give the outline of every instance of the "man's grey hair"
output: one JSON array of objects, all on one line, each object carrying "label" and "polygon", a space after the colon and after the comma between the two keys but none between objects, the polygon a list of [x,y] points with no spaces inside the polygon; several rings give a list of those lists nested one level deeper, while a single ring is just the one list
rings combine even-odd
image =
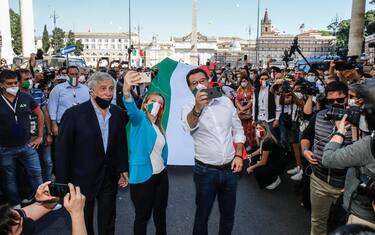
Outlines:
[{"label": "man's grey hair", "polygon": [[116,86],[116,82],[114,78],[109,74],[104,72],[95,72],[91,77],[90,75],[89,81],[88,79],[87,85],[90,90],[94,90],[94,89],[96,86],[98,81],[112,80],[114,86]]}]

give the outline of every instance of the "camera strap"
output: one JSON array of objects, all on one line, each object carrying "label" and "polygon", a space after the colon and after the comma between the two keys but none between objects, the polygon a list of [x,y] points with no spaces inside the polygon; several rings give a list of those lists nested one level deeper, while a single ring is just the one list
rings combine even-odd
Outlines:
[{"label": "camera strap", "polygon": [[372,155],[375,159],[375,131],[372,131],[371,138],[371,149]]}]

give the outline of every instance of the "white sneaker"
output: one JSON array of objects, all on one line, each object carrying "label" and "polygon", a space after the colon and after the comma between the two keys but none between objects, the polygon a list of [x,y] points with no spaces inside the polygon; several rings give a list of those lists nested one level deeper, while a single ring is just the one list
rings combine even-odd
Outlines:
[{"label": "white sneaker", "polygon": [[56,211],[62,208],[62,205],[59,203],[57,203],[53,209],[52,210],[52,211]]},{"label": "white sneaker", "polygon": [[298,173],[301,169],[300,170],[300,166],[296,166],[296,167],[291,169],[287,171],[287,174],[294,175]]},{"label": "white sneaker", "polygon": [[16,204],[18,205],[13,206],[13,209],[19,209],[17,210],[21,209],[21,205],[20,204]]},{"label": "white sneaker", "polygon": [[299,181],[302,180],[303,174],[303,170],[302,169],[294,175],[290,177],[291,179],[295,181]]},{"label": "white sneaker", "polygon": [[278,176],[276,180],[276,181],[269,185],[264,188],[271,190],[272,190],[274,189],[281,184],[281,180],[279,176]]}]

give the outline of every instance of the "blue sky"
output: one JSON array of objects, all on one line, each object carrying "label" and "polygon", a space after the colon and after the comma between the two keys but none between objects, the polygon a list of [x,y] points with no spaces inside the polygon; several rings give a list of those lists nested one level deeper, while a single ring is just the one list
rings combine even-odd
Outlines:
[{"label": "blue sky", "polygon": [[[33,0],[35,28],[37,36],[41,35],[45,23],[50,33],[53,27],[53,21],[50,17],[55,9],[58,16],[57,25],[65,30],[101,32],[119,32],[128,31],[128,0]],[[273,24],[279,31],[294,34],[299,33],[299,26],[304,23],[306,29],[325,29],[337,13],[340,19],[350,19],[352,0],[260,0],[260,14],[262,18],[266,7]],[[191,0],[131,0],[132,12],[132,32],[139,23],[141,27],[141,40],[150,40],[153,34],[157,34],[159,39],[167,40],[172,36],[183,36],[191,32]],[[257,6],[257,0],[198,0],[198,31],[208,36],[237,36],[247,39],[249,38],[249,25],[251,25],[251,38],[256,38]],[[19,12],[18,0],[9,0],[10,5],[15,11]],[[375,9],[375,5],[369,5],[367,0],[366,10]]]}]

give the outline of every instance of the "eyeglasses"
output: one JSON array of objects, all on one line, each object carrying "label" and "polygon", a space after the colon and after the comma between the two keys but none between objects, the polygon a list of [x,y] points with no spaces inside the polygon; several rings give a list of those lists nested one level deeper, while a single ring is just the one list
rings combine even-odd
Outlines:
[{"label": "eyeglasses", "polygon": [[328,104],[334,104],[335,102],[335,101],[340,104],[344,103],[345,102],[345,98],[347,97],[343,97],[341,98],[331,99],[327,99]]}]

